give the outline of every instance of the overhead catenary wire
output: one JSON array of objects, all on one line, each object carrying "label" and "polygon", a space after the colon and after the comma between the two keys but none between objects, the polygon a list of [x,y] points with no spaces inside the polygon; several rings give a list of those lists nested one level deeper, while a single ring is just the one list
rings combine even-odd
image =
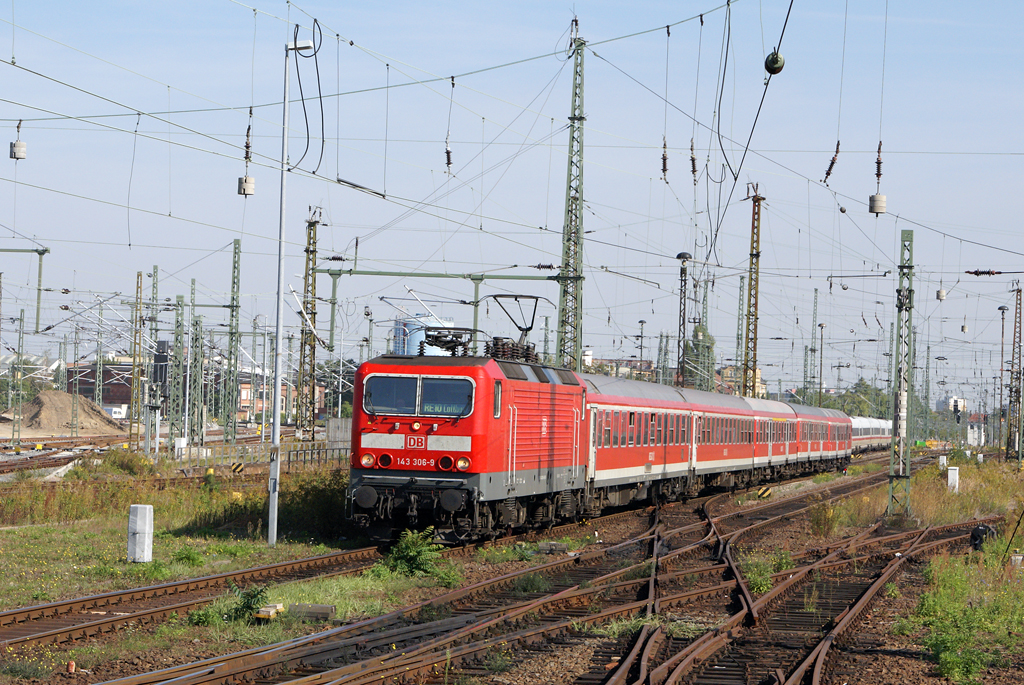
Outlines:
[{"label": "overhead catenary wire", "polygon": [[844,13],[843,36],[839,90],[837,121],[837,139],[835,152],[829,164],[824,177],[821,182],[828,186],[828,180],[832,173],[840,151],[840,140],[842,101],[845,67],[845,59],[847,32],[848,16],[848,6],[849,0],[846,0]]}]

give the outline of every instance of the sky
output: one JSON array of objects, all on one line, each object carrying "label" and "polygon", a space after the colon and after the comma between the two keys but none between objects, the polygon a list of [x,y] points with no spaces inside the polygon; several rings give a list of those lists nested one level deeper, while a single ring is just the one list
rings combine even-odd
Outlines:
[{"label": "sky", "polygon": [[[3,251],[2,344],[17,346],[16,317],[26,309],[26,350],[56,355],[59,341],[77,329],[86,351],[102,328],[109,348],[128,349],[127,320],[140,270],[147,298],[156,266],[159,299],[189,296],[193,278],[200,304],[225,305],[230,292],[232,240],[241,239],[241,328],[272,324],[275,310],[285,44],[295,36],[318,43],[316,56],[290,57],[285,283],[301,293],[306,219],[319,206],[318,257],[322,268],[536,277],[561,261],[572,80],[570,23],[577,16],[584,51],[584,343],[599,358],[638,358],[642,319],[645,360],[655,357],[659,334],[678,330],[679,251],[693,254],[688,276],[709,289],[707,324],[716,341],[716,362],[727,365],[735,358],[740,277],[749,267],[752,183],[762,197],[758,358],[769,388],[799,386],[804,376],[804,351],[824,330],[824,384],[847,386],[859,377],[884,385],[902,230],[913,230],[917,383],[928,365],[932,401],[949,393],[991,406],[1000,369],[1001,305],[1010,306],[1004,357],[1009,358],[1015,289],[1024,254],[1016,203],[1022,159],[1020,3],[996,2],[983,13],[954,2],[740,0],[736,2],[468,2],[312,3],[207,1],[77,3],[15,0],[0,9],[0,123],[10,141],[25,141],[28,156],[0,171],[0,249],[50,248],[44,259],[41,334],[34,334],[37,256]],[[374,350],[384,349],[393,318],[429,309],[463,327],[472,325],[470,280],[346,275],[338,279],[338,352],[358,359],[372,309]],[[552,352],[559,290],[551,281],[484,280],[480,295],[530,294],[542,297],[532,341],[543,349],[543,316],[550,317]],[[479,327],[492,336],[517,333],[493,301],[481,305]],[[786,66],[766,84],[764,57],[778,45]],[[225,331],[226,308],[198,309],[212,331]],[[868,197],[878,192],[887,196],[887,214],[868,214]],[[236,181],[247,173],[255,179],[255,196],[239,197]],[[289,333],[300,326],[290,294],[284,316]],[[169,337],[174,313],[162,311],[159,338]],[[326,338],[329,307],[319,303],[318,328]],[[320,275],[317,295],[330,298],[331,278]],[[251,125],[252,159],[246,168],[244,145]],[[979,277],[963,273],[974,268],[1008,273]],[[822,329],[813,330],[814,289]],[[840,150],[827,183],[823,182],[838,141]],[[690,299],[689,316],[701,315],[699,301]],[[883,176],[875,178],[880,140]]]}]

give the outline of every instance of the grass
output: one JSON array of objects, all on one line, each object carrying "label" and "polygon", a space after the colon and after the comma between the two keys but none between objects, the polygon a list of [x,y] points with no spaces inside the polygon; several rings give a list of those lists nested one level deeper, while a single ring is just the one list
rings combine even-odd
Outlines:
[{"label": "grass", "polygon": [[491,564],[519,561],[526,561],[531,559],[536,552],[537,546],[535,543],[518,543],[514,545],[509,545],[491,546],[477,550],[476,559],[482,563]]},{"label": "grass", "polygon": [[847,469],[847,476],[857,476],[881,471],[885,468],[881,463],[873,462],[874,463],[858,464],[852,464]]},{"label": "grass", "polygon": [[[1016,472],[1016,464],[994,459],[979,464],[971,459],[950,464],[960,466],[960,493],[951,493],[946,486],[946,472],[934,464],[918,469],[911,475],[911,505],[913,517],[921,526],[949,524],[989,515],[1008,515],[1019,510],[1019,503],[1024,501],[1024,474]],[[872,524],[884,515],[888,498],[888,487],[883,485],[863,495],[855,496],[838,504],[839,524],[859,528]]]},{"label": "grass", "polygon": [[691,639],[703,634],[712,627],[703,623],[671,614],[660,615],[639,615],[628,618],[618,618],[603,624],[598,625],[592,623],[574,622],[572,626],[574,631],[581,634],[615,638],[631,636],[639,632],[645,624],[654,627],[661,626],[666,634],[677,639]]},{"label": "grass", "polygon": [[364,574],[383,581],[395,577],[407,577],[411,578],[430,577],[445,587],[454,588],[461,585],[463,578],[456,564],[449,561],[441,561],[441,552],[443,545],[432,543],[434,532],[431,526],[422,531],[405,530],[401,534],[397,543],[391,548],[386,556]]},{"label": "grass", "polygon": [[[982,552],[961,556],[939,555],[931,560],[926,570],[928,589],[921,597],[913,621],[927,630],[921,641],[931,652],[942,675],[958,682],[972,682],[983,668],[1024,651],[1024,590],[1020,569],[1011,567],[1003,556],[1007,543],[1005,538],[997,538],[986,543]],[[909,630],[911,626],[901,625],[900,630]],[[1019,536],[1015,544],[1023,544]]]},{"label": "grass", "polygon": [[828,537],[834,534],[840,522],[840,511],[838,503],[830,501],[819,495],[811,499],[812,503],[809,509],[809,518],[812,533],[820,537]]},{"label": "grass", "polygon": [[773,585],[772,575],[794,567],[790,550],[774,550],[770,552],[759,550],[750,550],[742,553],[737,560],[737,565],[748,585],[749,590],[753,594],[761,595],[770,591]]},{"label": "grass", "polygon": [[[341,528],[337,504],[347,482],[347,474],[312,471],[286,477],[281,487],[278,545],[269,549],[258,531],[267,497],[259,488],[242,494],[226,488],[183,487],[159,490],[149,481],[122,480],[69,482],[57,488],[46,488],[31,480],[0,489],[0,525],[23,526],[0,531],[0,558],[4,559],[4,581],[0,586],[0,608],[6,609],[228,571],[329,552],[325,539],[310,538],[310,530],[333,531],[326,541],[334,540]],[[129,504],[145,503],[154,505],[153,562],[145,564],[126,563],[126,533]],[[214,527],[233,522],[236,535]],[[248,535],[238,522],[250,523],[257,521]]]},{"label": "grass", "polygon": [[815,475],[812,479],[813,484],[822,484],[830,482],[834,480],[839,477],[839,474],[832,472],[825,472]]},{"label": "grass", "polygon": [[548,592],[551,588],[551,582],[544,576],[538,573],[530,573],[516,578],[512,586],[512,591],[518,595],[523,595]]}]

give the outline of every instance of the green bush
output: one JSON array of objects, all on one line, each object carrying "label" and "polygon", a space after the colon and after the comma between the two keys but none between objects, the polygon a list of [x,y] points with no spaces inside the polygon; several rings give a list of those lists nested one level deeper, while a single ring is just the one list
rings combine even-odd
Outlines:
[{"label": "green bush", "polygon": [[635,580],[646,579],[650,577],[654,567],[652,562],[648,561],[633,568],[624,573],[621,580]]},{"label": "green bush", "polygon": [[382,562],[390,570],[400,575],[416,577],[436,574],[437,564],[441,557],[442,545],[433,543],[433,528],[429,527],[419,532],[408,530],[402,532],[398,542],[391,549]]},{"label": "green bush", "polygon": [[0,665],[0,674],[10,676],[14,678],[40,680],[48,678],[51,674],[50,670],[40,662],[29,660],[31,661],[16,660],[18,661],[9,661]]},{"label": "green bush", "polygon": [[210,606],[201,608],[188,612],[187,617],[187,623],[192,626],[211,626],[223,622],[223,617],[217,610]]},{"label": "green bush", "polygon": [[547,592],[551,587],[550,581],[542,575],[538,573],[530,573],[516,578],[512,587],[514,593],[521,595],[536,593]]},{"label": "green bush", "polygon": [[441,586],[448,588],[456,588],[460,586],[464,579],[457,565],[453,563],[449,562],[444,564],[439,565],[433,575]]},{"label": "green bush", "polygon": [[255,585],[243,590],[232,584],[230,589],[237,599],[236,603],[232,606],[229,612],[229,618],[234,621],[252,622],[254,615],[267,601],[268,591],[266,586]]},{"label": "green bush", "polygon": [[772,564],[767,560],[762,559],[748,558],[739,563],[739,568],[744,578],[746,579],[750,592],[756,594],[763,594],[771,590],[773,584],[771,576],[772,572]]},{"label": "green bush", "polygon": [[172,561],[191,567],[196,567],[204,564],[204,558],[201,552],[191,547],[185,547],[175,551],[172,555]]},{"label": "green bush", "polygon": [[114,449],[106,452],[103,456],[103,465],[110,470],[137,477],[154,475],[155,467],[148,457],[138,452],[132,452],[120,449]]}]

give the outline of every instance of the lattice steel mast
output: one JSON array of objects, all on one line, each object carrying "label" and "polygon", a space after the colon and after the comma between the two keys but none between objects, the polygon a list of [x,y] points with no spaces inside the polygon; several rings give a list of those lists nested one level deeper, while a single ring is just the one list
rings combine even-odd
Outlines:
[{"label": "lattice steel mast", "polygon": [[1014,329],[1011,344],[1011,364],[1009,384],[1008,411],[1008,431],[1006,451],[1006,459],[1016,458],[1019,464],[1021,460],[1021,411],[1022,351],[1021,347],[1022,321],[1022,291],[1019,287],[1015,292],[1015,308]]},{"label": "lattice steel mast", "polygon": [[757,348],[759,275],[761,204],[764,198],[758,194],[758,186],[754,183],[752,199],[752,220],[747,290],[744,344],[743,376],[742,378],[741,395],[745,397],[757,397]]},{"label": "lattice steel mast", "polygon": [[204,317],[192,314],[192,326],[189,349],[188,396],[187,408],[188,414],[187,421],[188,445],[203,445],[205,417],[203,392],[204,386],[204,347],[202,321]]},{"label": "lattice steel mast", "polygon": [[896,293],[897,301],[895,381],[894,405],[890,459],[888,516],[910,516],[910,453],[907,435],[907,414],[910,374],[913,295],[913,230],[902,230],[901,235],[899,281]]},{"label": "lattice steel mast", "polygon": [[136,297],[133,308],[131,353],[132,359],[131,384],[131,396],[128,421],[129,425],[129,449],[137,452],[140,448],[140,441],[143,428],[142,406],[143,402],[143,344],[142,340],[145,327],[145,317],[142,300],[142,292],[143,272],[137,272]]},{"label": "lattice steel mast", "polygon": [[223,399],[224,443],[235,444],[237,431],[237,417],[239,401],[239,381],[238,372],[241,340],[240,329],[240,270],[241,252],[240,239],[234,239],[233,246],[232,276],[229,312],[228,347],[226,365],[223,374]]},{"label": "lattice steel mast", "polygon": [[578,36],[578,19],[574,18],[572,24],[572,48],[574,63],[571,113],[569,117],[569,128],[570,138],[564,223],[562,261],[558,280],[560,284],[559,317],[557,332],[558,366],[580,372],[582,365],[582,291],[583,208],[582,204],[583,178],[584,70],[584,50],[586,42]]},{"label": "lattice steel mast", "polygon": [[312,439],[315,418],[316,400],[315,396],[316,390],[315,356],[316,342],[316,286],[315,275],[317,248],[317,228],[321,219],[321,209],[316,207],[307,221],[303,299],[302,306],[304,313],[300,345],[300,356],[297,383],[297,400],[296,433],[300,440]]},{"label": "lattice steel mast", "polygon": [[736,341],[734,359],[734,365],[739,372],[743,360],[744,342],[744,312],[746,299],[745,296],[745,290],[746,276],[741,275],[739,278],[738,299],[737,320]]},{"label": "lattice steel mast", "polygon": [[810,375],[812,387],[818,385],[815,371],[818,367],[817,358],[818,348],[815,343],[818,341],[818,289],[815,287],[814,292],[811,337],[811,344],[809,348],[810,356]]},{"label": "lattice steel mast", "polygon": [[168,443],[173,449],[174,438],[186,437],[184,428],[185,396],[185,385],[187,377],[186,353],[185,310],[184,296],[176,295],[173,347],[169,380],[168,417]]},{"label": "lattice steel mast", "polygon": [[81,370],[79,366],[79,329],[76,324],[74,338],[73,357],[75,368],[72,384],[71,410],[72,414],[71,424],[71,437],[78,437],[79,431],[79,398]]}]

